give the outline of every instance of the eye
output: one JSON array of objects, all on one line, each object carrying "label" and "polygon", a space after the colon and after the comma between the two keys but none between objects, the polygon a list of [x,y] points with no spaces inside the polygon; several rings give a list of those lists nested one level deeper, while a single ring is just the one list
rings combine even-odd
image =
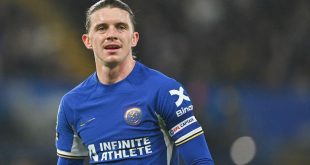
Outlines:
[{"label": "eye", "polygon": [[105,31],[107,28],[107,26],[103,25],[98,25],[96,29],[98,31]]},{"label": "eye", "polygon": [[121,24],[123,23],[117,25],[117,29],[121,30],[125,30],[129,28],[128,27],[126,24]]},{"label": "eye", "polygon": [[106,29],[102,26],[100,26],[99,25],[98,30],[102,30],[101,31]]},{"label": "eye", "polygon": [[127,28],[123,25],[119,25],[121,26],[118,28],[122,29],[126,29]]}]

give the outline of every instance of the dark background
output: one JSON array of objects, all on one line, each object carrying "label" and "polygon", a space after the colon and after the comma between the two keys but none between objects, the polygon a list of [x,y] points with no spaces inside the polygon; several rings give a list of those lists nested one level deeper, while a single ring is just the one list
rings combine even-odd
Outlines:
[{"label": "dark background", "polygon": [[[204,129],[211,153],[217,165],[240,165],[244,164],[259,165],[265,164],[276,165],[303,165],[310,162],[310,37],[310,2],[305,0],[164,0],[126,0],[135,12],[137,21],[137,29],[140,33],[139,45],[134,51],[143,63],[176,79],[186,87],[194,103],[194,112]],[[11,165],[38,165],[56,164],[55,137],[55,123],[59,101],[63,95],[94,71],[93,54],[85,48],[80,38],[84,31],[85,12],[95,0],[76,1],[72,0],[0,0],[0,6],[0,117],[0,164]],[[253,145],[241,140],[241,146],[237,139],[245,136],[252,140]]]}]

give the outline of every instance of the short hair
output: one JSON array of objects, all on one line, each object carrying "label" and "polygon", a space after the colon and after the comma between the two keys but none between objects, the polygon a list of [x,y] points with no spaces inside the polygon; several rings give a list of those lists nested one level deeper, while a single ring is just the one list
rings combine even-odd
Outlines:
[{"label": "short hair", "polygon": [[91,14],[92,14],[96,11],[102,8],[110,7],[111,8],[118,8],[127,11],[129,14],[131,22],[133,26],[133,29],[135,29],[135,18],[134,14],[129,6],[125,3],[120,0],[101,0],[91,6],[87,11],[86,14],[86,20],[85,25],[86,33],[88,33],[90,28],[91,22],[90,18]]}]

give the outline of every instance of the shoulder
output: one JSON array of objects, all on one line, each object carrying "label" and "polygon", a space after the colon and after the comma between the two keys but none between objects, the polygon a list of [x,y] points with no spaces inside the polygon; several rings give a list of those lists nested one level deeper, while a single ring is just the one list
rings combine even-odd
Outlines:
[{"label": "shoulder", "polygon": [[140,64],[142,69],[141,69],[143,73],[143,76],[146,81],[147,79],[149,83],[153,84],[153,87],[157,86],[160,87],[165,87],[173,86],[180,83],[173,78],[168,76],[163,73],[159,71],[148,67],[142,64]]},{"label": "shoulder", "polygon": [[95,79],[96,73],[93,73],[87,78],[79,84],[65,94],[62,98],[62,104],[70,104],[81,101],[82,100],[86,97],[88,96],[92,89],[96,86],[96,82]]}]

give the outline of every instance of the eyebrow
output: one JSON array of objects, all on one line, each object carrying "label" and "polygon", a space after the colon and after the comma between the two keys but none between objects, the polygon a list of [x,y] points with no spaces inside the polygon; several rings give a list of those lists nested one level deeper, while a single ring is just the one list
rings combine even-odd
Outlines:
[{"label": "eyebrow", "polygon": [[100,24],[96,24],[94,27],[95,29],[99,27],[100,26],[106,26],[108,24],[104,23],[98,23]]},{"label": "eyebrow", "polygon": [[129,24],[122,22],[117,23],[115,24],[116,26],[123,25],[127,27],[128,29],[129,25]]},{"label": "eyebrow", "polygon": [[[125,22],[123,22],[119,21],[121,22],[117,22],[113,25],[117,26],[120,25],[126,25],[124,26],[129,27],[129,24]],[[104,23],[99,23],[94,26],[95,30],[96,29],[100,26],[106,26],[109,24],[102,22]]]}]

